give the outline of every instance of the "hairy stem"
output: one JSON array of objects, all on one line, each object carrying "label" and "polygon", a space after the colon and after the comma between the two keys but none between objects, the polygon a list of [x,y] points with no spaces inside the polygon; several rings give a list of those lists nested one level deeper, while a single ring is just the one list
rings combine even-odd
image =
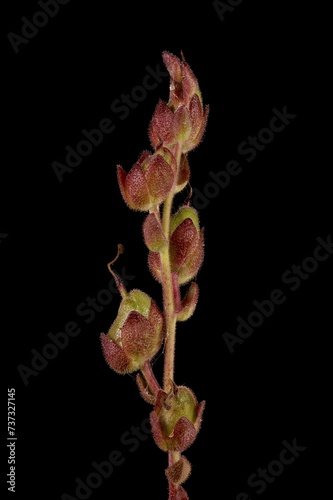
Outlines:
[{"label": "hairy stem", "polygon": [[142,374],[143,374],[148,386],[151,393],[155,396],[156,396],[158,392],[161,388],[159,384],[156,379],[151,366],[150,361],[146,361],[141,370]]},{"label": "hairy stem", "polygon": [[[181,149],[178,144],[173,151],[176,161],[176,167],[175,180],[173,188],[166,199],[163,207],[162,226],[165,237],[168,243],[161,253],[163,297],[164,307],[164,312],[166,324],[166,335],[164,361],[163,390],[167,393],[171,392],[173,388],[174,380],[175,348],[176,332],[176,323],[175,300],[170,261],[170,223],[172,207],[181,159]],[[169,450],[168,457],[169,467],[173,465],[180,459],[180,452]],[[176,498],[177,494],[178,486],[169,481],[169,500]]]},{"label": "hairy stem", "polygon": [[164,391],[168,393],[172,390],[174,375],[175,342],[176,326],[175,304],[173,287],[170,260],[170,222],[173,200],[180,166],[181,152],[181,147],[177,144],[174,149],[173,153],[176,159],[176,169],[174,186],[165,200],[163,209],[162,226],[165,237],[168,243],[161,253],[163,284],[163,290],[164,312],[166,324],[166,336],[165,349],[164,368],[163,385]]},{"label": "hairy stem", "polygon": [[[168,451],[168,464],[170,468],[173,465],[179,460],[181,455],[180,452],[174,451]],[[169,500],[173,500],[177,497],[178,485],[175,484],[170,481],[169,482]]]}]

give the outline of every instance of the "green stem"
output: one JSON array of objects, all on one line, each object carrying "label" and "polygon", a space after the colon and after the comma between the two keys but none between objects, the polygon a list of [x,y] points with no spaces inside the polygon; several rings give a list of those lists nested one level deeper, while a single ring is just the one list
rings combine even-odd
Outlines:
[{"label": "green stem", "polygon": [[[174,185],[164,203],[163,209],[162,224],[164,235],[167,241],[167,245],[161,252],[162,274],[163,299],[164,305],[164,313],[166,325],[166,336],[164,358],[163,388],[166,393],[170,393],[173,389],[174,377],[175,351],[176,329],[176,324],[175,301],[170,260],[170,223],[173,201],[175,193],[180,165],[181,155],[181,147],[177,144],[173,152],[176,159],[176,168]],[[179,452],[170,450],[168,453],[169,466],[171,466],[179,460],[180,456]],[[175,499],[177,495],[178,486],[169,481],[169,500]]]},{"label": "green stem", "polygon": [[166,324],[166,334],[165,349],[164,366],[163,387],[165,392],[169,393],[172,388],[174,377],[175,340],[176,330],[176,319],[172,278],[170,260],[170,222],[173,200],[177,183],[178,174],[181,156],[181,149],[177,143],[173,152],[176,159],[176,168],[174,185],[164,203],[163,211],[162,224],[163,231],[168,243],[165,248],[161,251],[163,297],[164,305],[164,312]]}]

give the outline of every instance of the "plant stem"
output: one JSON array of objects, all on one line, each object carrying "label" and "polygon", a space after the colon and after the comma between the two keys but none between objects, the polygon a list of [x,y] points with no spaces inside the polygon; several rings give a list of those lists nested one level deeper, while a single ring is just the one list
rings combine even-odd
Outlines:
[{"label": "plant stem", "polygon": [[[166,247],[161,252],[162,274],[163,300],[164,306],[164,313],[166,325],[166,335],[164,359],[163,390],[167,393],[171,392],[173,388],[174,378],[175,349],[176,331],[176,322],[175,301],[173,284],[170,261],[170,223],[173,201],[175,193],[180,165],[181,157],[181,147],[177,144],[174,149],[173,153],[176,160],[176,166],[175,179],[173,187],[166,199],[163,206],[162,227],[167,243]],[[180,452],[169,450],[168,455],[169,467],[176,463],[180,457]],[[169,500],[175,499],[177,495],[178,486],[169,481]]]},{"label": "plant stem", "polygon": [[163,283],[162,282],[163,292],[164,312],[166,324],[166,332],[165,351],[164,366],[163,387],[165,392],[169,393],[172,389],[174,377],[175,338],[176,330],[176,319],[173,287],[170,260],[170,222],[173,200],[179,172],[181,155],[181,147],[177,144],[174,149],[173,153],[176,160],[176,168],[174,185],[164,203],[163,209],[162,226],[165,237],[168,243],[165,248],[161,251],[161,256]]},{"label": "plant stem", "polygon": [[150,361],[146,361],[141,369],[142,374],[143,374],[149,388],[151,392],[155,397],[161,388],[159,384],[156,379],[151,366]]},{"label": "plant stem", "polygon": [[[179,460],[181,455],[180,452],[174,451],[169,451],[168,454],[168,464],[170,468],[173,465]],[[173,500],[177,497],[178,485],[175,484],[170,481],[168,482],[169,486],[169,500]]]}]

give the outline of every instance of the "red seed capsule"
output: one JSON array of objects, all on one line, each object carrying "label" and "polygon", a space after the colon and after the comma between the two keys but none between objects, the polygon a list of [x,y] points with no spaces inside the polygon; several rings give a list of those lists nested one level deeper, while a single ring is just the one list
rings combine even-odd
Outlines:
[{"label": "red seed capsule", "polygon": [[174,172],[172,166],[165,160],[161,154],[151,154],[147,151],[142,153],[137,163],[132,168],[128,174],[118,164],[117,169],[118,181],[123,199],[132,210],[147,211],[160,204],[165,200],[172,187],[174,179]]},{"label": "red seed capsule", "polygon": [[111,326],[107,335],[101,334],[102,349],[105,360],[112,369],[121,374],[130,373],[139,370],[147,360],[152,359],[160,348],[163,340],[163,316],[155,302],[146,294],[139,290],[132,290],[122,299],[117,317]]},{"label": "red seed capsule", "polygon": [[156,444],[164,451],[172,450],[181,452],[188,448],[194,441],[200,428],[205,402],[198,404],[194,393],[188,388],[184,386],[174,386],[174,390],[171,394],[167,395],[164,391],[160,391],[156,400],[155,409],[151,413],[150,417],[153,435]]}]

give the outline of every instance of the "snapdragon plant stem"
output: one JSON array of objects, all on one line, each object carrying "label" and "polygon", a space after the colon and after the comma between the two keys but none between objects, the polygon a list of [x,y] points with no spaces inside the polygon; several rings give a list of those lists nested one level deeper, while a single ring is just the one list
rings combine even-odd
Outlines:
[{"label": "snapdragon plant stem", "polygon": [[166,199],[163,206],[162,225],[163,231],[167,241],[166,247],[162,250],[161,254],[164,310],[166,325],[166,334],[165,349],[164,366],[163,387],[165,392],[169,393],[173,387],[174,373],[175,344],[176,326],[176,315],[174,301],[174,296],[170,260],[170,222],[173,199],[174,198],[181,158],[181,148],[178,143],[173,150],[176,161],[176,168],[174,185]]},{"label": "snapdragon plant stem", "polygon": [[[173,201],[180,167],[181,155],[181,148],[178,143],[174,149],[173,153],[176,160],[176,166],[175,179],[173,187],[166,199],[163,206],[162,225],[163,232],[167,241],[167,246],[161,251],[162,274],[163,299],[164,305],[164,313],[166,324],[166,335],[164,357],[163,389],[167,393],[172,392],[174,381],[175,347],[176,333],[176,316],[174,294],[170,260],[170,223]],[[169,467],[176,463],[180,457],[180,453],[176,451],[168,451]],[[178,486],[169,481],[169,499],[176,498]]]}]

